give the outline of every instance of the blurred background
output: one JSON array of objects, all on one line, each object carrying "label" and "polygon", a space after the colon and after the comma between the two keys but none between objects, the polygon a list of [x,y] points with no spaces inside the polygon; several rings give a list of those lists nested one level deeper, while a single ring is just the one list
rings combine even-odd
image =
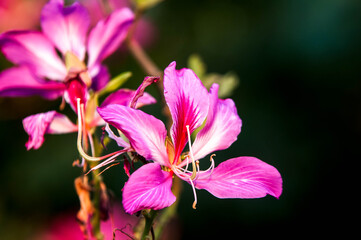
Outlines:
[{"label": "blurred background", "polygon": [[[315,234],[351,234],[357,223],[352,219],[359,205],[357,198],[360,183],[357,165],[360,161],[361,125],[361,2],[357,0],[240,0],[236,1],[198,0],[166,0],[145,13],[147,20],[155,27],[144,48],[162,70],[173,60],[177,60],[177,68],[187,67],[189,56],[199,54],[207,66],[207,72],[224,74],[231,71],[239,77],[239,83],[232,95],[244,124],[237,141],[227,150],[217,152],[216,163],[236,156],[255,156],[276,167],[283,177],[284,189],[280,199],[269,197],[248,200],[230,199],[220,200],[205,191],[198,191],[198,201],[197,210],[192,210],[193,194],[190,186],[185,184],[180,201],[177,223],[178,229],[170,239],[232,239],[274,237],[311,236]],[[72,162],[78,157],[76,149],[76,134],[60,135],[47,135],[43,146],[38,150],[26,151],[25,144],[27,136],[22,127],[22,119],[31,114],[59,108],[60,100],[50,102],[37,97],[17,99],[0,97],[0,239],[28,239],[42,229],[58,214],[65,211],[77,211],[79,204],[73,185],[73,179],[81,174],[81,170],[72,166]],[[125,71],[133,71],[133,76],[124,86],[135,89],[146,75],[126,49],[122,48],[106,61],[113,76]],[[107,170],[103,175],[108,186],[119,200],[126,176],[120,164]],[[13,28],[1,7],[2,0],[0,6],[0,31]],[[143,108],[145,112],[153,113],[162,119],[160,104]],[[0,70],[12,66],[1,54],[0,59]],[[21,12],[14,11],[11,20],[25,17],[25,10]],[[36,16],[31,27],[19,24],[21,28],[38,28]],[[146,89],[159,99],[156,89],[152,86]],[[42,1],[23,0],[29,4],[37,4]],[[32,8],[32,13],[41,11],[41,6]],[[73,114],[70,109],[65,109],[65,113]]]}]

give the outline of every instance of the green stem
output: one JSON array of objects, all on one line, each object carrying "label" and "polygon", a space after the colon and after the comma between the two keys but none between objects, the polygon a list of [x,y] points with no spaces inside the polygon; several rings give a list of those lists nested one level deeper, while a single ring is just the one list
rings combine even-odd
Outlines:
[{"label": "green stem", "polygon": [[148,212],[145,210],[143,210],[143,215],[145,219],[145,225],[143,233],[141,237],[141,240],[143,240],[150,239],[149,234],[151,231],[152,233],[152,239],[155,240],[154,233],[152,230],[153,223],[155,218],[157,214],[157,211],[153,210],[151,210]]},{"label": "green stem", "polygon": [[[104,238],[100,228],[101,219],[100,218],[101,212],[100,214],[101,194],[102,194],[101,189],[101,184],[103,180],[101,175],[99,175],[101,169],[97,169],[92,171],[93,189],[93,198],[92,200],[95,211],[92,217],[91,223],[92,225],[94,235],[97,240],[103,240]],[[92,136],[93,138],[95,149],[94,149],[94,153],[97,157],[99,155],[101,151],[99,147],[98,146],[100,145],[97,140],[94,136]],[[90,161],[89,164],[90,168],[91,168],[95,167],[98,163],[96,162]]]},{"label": "green stem", "polygon": [[[98,176],[99,172],[98,168],[97,170],[92,171],[93,182],[93,186],[94,190],[93,191],[93,200],[92,198],[93,205],[95,209],[91,222],[93,230],[94,235],[96,239],[101,240],[103,239],[103,234],[101,233],[100,226],[101,219],[100,218],[100,198],[101,194],[100,183],[102,180],[100,176]],[[90,167],[95,167],[91,165],[95,165],[93,161],[91,164],[90,162]]]},{"label": "green stem", "polygon": [[158,222],[157,220],[157,225],[155,229],[155,235],[159,238],[161,235],[167,223],[169,223],[171,219],[175,217],[177,213],[177,210],[180,198],[180,194],[182,190],[182,181],[179,177],[174,178],[172,193],[176,196],[177,200],[170,206],[162,211],[162,213],[160,216]]}]

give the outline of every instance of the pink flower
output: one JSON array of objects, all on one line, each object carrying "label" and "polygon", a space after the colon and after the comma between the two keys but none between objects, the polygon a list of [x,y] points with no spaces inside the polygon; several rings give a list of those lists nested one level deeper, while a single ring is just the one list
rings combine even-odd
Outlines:
[{"label": "pink flower", "polygon": [[[34,95],[39,95],[48,99],[54,99],[62,95],[75,110],[76,97],[86,101],[88,88],[97,91],[104,87],[109,79],[109,75],[105,66],[100,63],[114,51],[126,37],[127,31],[134,18],[133,13],[127,8],[120,9],[114,12],[107,18],[100,21],[87,35],[90,22],[87,10],[79,2],[65,8],[63,0],[52,0],[42,9],[41,20],[42,32],[36,31],[9,31],[0,35],[0,49],[9,60],[18,65],[2,72],[0,76],[0,96],[20,97]],[[56,49],[61,53],[62,59],[58,56]],[[83,63],[87,52],[87,64]]]},{"label": "pink flower", "polygon": [[[91,13],[91,20],[92,24],[103,18],[108,16],[110,11],[127,7],[130,8],[134,7],[134,0],[109,0],[105,1],[101,0],[79,0]],[[134,31],[133,37],[138,43],[144,47],[148,47],[155,41],[158,34],[158,30],[149,18],[143,16],[139,19],[138,19],[136,27]],[[123,50],[123,48],[120,49]]]},{"label": "pink flower", "polygon": [[[112,104],[98,108],[99,115],[108,123],[119,129],[128,138],[132,149],[148,160],[153,162],[142,166],[131,175],[123,190],[123,205],[126,212],[132,214],[140,210],[149,208],[157,210],[172,205],[176,199],[171,190],[173,174],[192,185],[195,199],[193,206],[197,203],[196,189],[205,189],[218,198],[256,198],[263,197],[268,194],[278,198],[282,192],[282,179],[276,168],[254,157],[239,157],[227,160],[215,167],[213,155],[210,157],[211,165],[205,172],[200,170],[198,161],[214,151],[226,149],[236,140],[241,128],[242,122],[238,115],[234,102],[230,99],[223,100],[218,98],[218,85],[214,83],[209,93],[196,75],[189,69],[175,70],[176,63],[172,62],[164,71],[164,93],[173,121],[169,138],[164,124],[156,118],[141,111],[124,106]],[[200,126],[204,126],[198,133],[193,143],[191,143],[191,134]],[[189,146],[189,152],[183,152],[187,142]]]},{"label": "pink flower", "polygon": [[[99,21],[93,29],[88,33],[90,18],[86,9],[77,2],[65,8],[63,0],[51,0],[42,8],[41,19],[42,31],[9,31],[0,35],[0,49],[9,60],[17,65],[0,73],[0,96],[19,97],[38,95],[51,100],[62,96],[76,112],[77,108],[77,98],[81,99],[81,103],[86,105],[89,97],[89,90],[96,92],[104,88],[109,80],[109,74],[107,69],[101,62],[116,50],[126,37],[129,27],[133,21],[134,15],[127,7],[115,11],[105,19]],[[30,137],[27,144],[28,149],[41,147],[44,133],[64,133],[76,130],[75,126],[63,115],[53,111],[30,116],[23,121],[25,129]],[[95,120],[103,122],[99,117],[94,116],[88,126],[100,125]],[[87,64],[84,63],[87,55]]]}]

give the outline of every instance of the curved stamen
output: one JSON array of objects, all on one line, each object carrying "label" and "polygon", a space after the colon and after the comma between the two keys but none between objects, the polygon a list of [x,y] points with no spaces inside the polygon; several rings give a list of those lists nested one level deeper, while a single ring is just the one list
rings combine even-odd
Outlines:
[{"label": "curved stamen", "polygon": [[172,169],[173,173],[174,173],[181,179],[185,181],[187,181],[191,184],[194,196],[194,200],[195,199],[192,206],[195,210],[196,209],[197,199],[196,190],[194,185],[193,180],[190,175],[191,172],[189,170],[185,170],[187,171],[187,173],[183,172],[184,169],[180,168],[181,167],[175,166],[173,165],[171,169]]},{"label": "curved stamen", "polygon": [[122,151],[124,152],[119,152],[111,157],[107,159],[101,163],[94,167],[89,170],[86,174],[86,175],[90,173],[92,171],[96,170],[113,162],[117,160],[114,159],[123,153],[127,151]]},{"label": "curved stamen", "polygon": [[189,125],[186,125],[187,133],[188,137],[188,141],[190,153],[191,158],[192,162],[193,172],[191,177],[189,178],[192,180],[194,180],[197,174],[196,166],[193,153],[191,142],[190,132],[189,129]]},{"label": "curved stamen", "polygon": [[213,156],[215,156],[215,154],[212,154],[210,157],[211,164],[209,168],[206,170],[201,172],[207,173],[205,172],[208,172],[208,175],[206,176],[202,176],[202,180],[203,179],[207,178],[211,176],[215,167],[215,162],[214,164]]},{"label": "curved stamen", "polygon": [[193,190],[194,198],[195,199],[192,206],[194,210],[195,208],[196,210],[197,198],[195,187],[191,178],[189,178],[189,180],[191,184]]},{"label": "curved stamen", "polygon": [[95,154],[94,142],[90,132],[88,132],[88,138],[91,150],[92,155],[94,156]]},{"label": "curved stamen", "polygon": [[195,180],[199,178],[198,177],[200,172],[199,164],[199,161],[198,160],[194,163],[196,163],[197,170],[196,173]]},{"label": "curved stamen", "polygon": [[[188,155],[186,158],[187,162],[186,167],[185,167],[183,172],[188,171],[189,159]],[[177,165],[177,167],[178,167],[178,166]]]},{"label": "curved stamen", "polygon": [[82,128],[83,130],[82,122],[83,120],[81,108],[82,104],[80,104],[80,98],[77,98],[77,104],[78,122],[78,129],[77,146],[79,154],[85,159],[89,161],[100,161],[119,153],[123,153],[125,151],[123,150],[117,151],[106,155],[101,157],[93,157],[88,155],[84,150],[82,146]]},{"label": "curved stamen", "polygon": [[211,173],[212,175],[215,165],[213,158],[215,155],[216,157],[216,154],[212,154],[210,157],[211,165],[207,170],[204,171],[208,171],[211,170]]},{"label": "curved stamen", "polygon": [[[176,166],[173,165],[171,169],[179,178],[185,181],[187,181],[189,178],[189,174],[184,173],[181,169]],[[192,172],[187,171],[190,173]]]}]

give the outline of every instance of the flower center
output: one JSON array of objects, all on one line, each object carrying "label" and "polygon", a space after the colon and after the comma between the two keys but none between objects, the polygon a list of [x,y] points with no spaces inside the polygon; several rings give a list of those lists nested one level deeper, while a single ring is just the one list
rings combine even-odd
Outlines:
[{"label": "flower center", "polygon": [[[203,178],[207,178],[212,174],[214,167],[214,163],[213,156],[215,156],[215,154],[211,155],[210,159],[211,163],[211,165],[208,169],[204,171],[200,171],[199,165],[199,161],[195,160],[193,152],[189,128],[188,124],[187,127],[186,125],[187,130],[189,149],[189,153],[186,157],[187,164],[186,164],[185,168],[180,167],[179,164],[180,163],[172,164],[171,168],[174,173],[180,178],[185,181],[189,182],[191,184],[194,196],[193,208],[196,209],[197,199],[197,197],[194,182],[192,181],[196,181],[199,177]],[[189,161],[191,161],[192,167],[192,171],[188,171]],[[173,149],[173,155],[169,155],[169,151],[168,153],[168,157],[174,155],[174,147]],[[203,175],[207,173],[207,177]],[[167,146],[169,145],[168,143]]]},{"label": "flower center", "polygon": [[75,109],[77,109],[77,99],[80,99],[80,103],[82,104],[86,104],[87,88],[83,81],[77,76],[77,77],[70,79],[67,81],[66,82],[66,90],[68,101],[72,106]]}]

